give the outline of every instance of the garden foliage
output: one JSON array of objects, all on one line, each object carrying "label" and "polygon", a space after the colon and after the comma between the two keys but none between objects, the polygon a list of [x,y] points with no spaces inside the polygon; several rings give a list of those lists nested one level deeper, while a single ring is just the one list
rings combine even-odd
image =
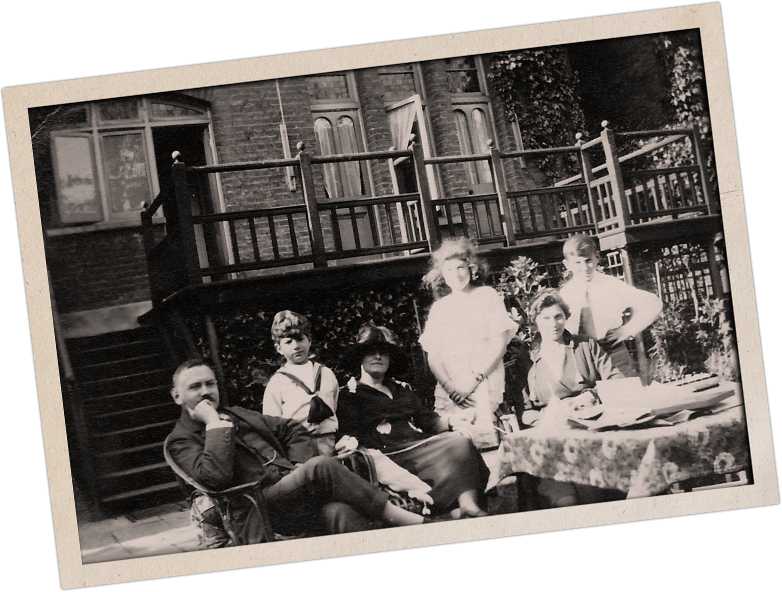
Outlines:
[{"label": "garden foliage", "polygon": [[[341,290],[314,295],[310,293],[293,295],[282,305],[271,307],[253,307],[251,303],[217,312],[213,317],[220,344],[220,358],[225,377],[225,387],[232,403],[259,410],[262,405],[263,392],[270,377],[285,361],[276,351],[270,335],[271,324],[275,313],[286,308],[306,316],[312,324],[313,346],[311,351],[317,360],[335,371],[340,384],[345,384],[357,369],[344,367],[342,357],[349,349],[362,325],[369,322],[388,327],[396,333],[399,341],[412,363],[408,374],[403,378],[416,384],[423,394],[433,390],[434,386],[427,369],[423,367],[422,354],[418,346],[419,320],[422,327],[431,302],[430,294],[420,286],[420,280],[416,278],[345,287]],[[209,355],[209,345],[202,327],[193,327],[205,360]]]}]

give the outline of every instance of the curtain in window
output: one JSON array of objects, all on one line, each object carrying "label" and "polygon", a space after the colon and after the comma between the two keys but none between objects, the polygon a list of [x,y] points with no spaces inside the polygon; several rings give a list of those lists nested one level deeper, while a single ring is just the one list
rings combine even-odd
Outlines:
[{"label": "curtain in window", "polygon": [[[319,118],[315,120],[315,131],[320,150],[321,155],[329,155],[337,153],[332,124],[327,118]],[[323,165],[324,182],[326,186],[328,197],[339,197],[343,196],[342,185],[335,163],[328,163]]]},{"label": "curtain in window", "polygon": [[[488,143],[489,137],[485,113],[482,109],[474,108],[470,113],[470,119],[461,108],[454,111],[454,116],[461,154],[465,155],[478,154],[485,154],[489,152]],[[464,162],[470,184],[491,183],[492,179],[488,161]]]},{"label": "curtain in window", "polygon": [[412,135],[412,129],[416,116],[416,101],[411,102],[395,109],[387,113],[394,148],[400,150],[407,149]]},{"label": "curtain in window", "polygon": [[[473,140],[474,149],[476,154],[489,153],[488,142],[489,138],[485,113],[482,109],[475,108],[472,112],[472,116],[475,133]],[[487,161],[476,162],[479,180],[478,183],[488,183],[492,182],[490,169]]]},{"label": "curtain in window", "polygon": [[[362,188],[360,166],[359,162],[338,163],[342,174],[345,192],[345,196],[358,196],[362,195]],[[347,116],[343,116],[339,118],[337,125],[339,140],[343,154],[358,153],[359,149],[353,120]]]}]

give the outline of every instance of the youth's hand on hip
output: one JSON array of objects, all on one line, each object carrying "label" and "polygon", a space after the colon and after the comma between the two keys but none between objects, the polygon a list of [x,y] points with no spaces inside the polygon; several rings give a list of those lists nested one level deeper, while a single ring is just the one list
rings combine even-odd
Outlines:
[{"label": "youth's hand on hip", "polygon": [[628,339],[634,335],[625,329],[626,326],[622,326],[610,330],[606,333],[605,338],[610,344],[611,346],[615,346],[620,343]]}]

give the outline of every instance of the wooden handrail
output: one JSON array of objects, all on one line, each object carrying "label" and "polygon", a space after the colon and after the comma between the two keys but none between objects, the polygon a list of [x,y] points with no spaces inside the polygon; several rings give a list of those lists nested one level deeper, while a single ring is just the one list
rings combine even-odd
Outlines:
[{"label": "wooden handrail", "polygon": [[[619,157],[619,162],[623,163],[627,161],[652,152],[662,147],[685,138],[686,136],[680,134],[681,130],[677,130],[678,134],[656,143],[645,146],[627,155]],[[583,177],[579,174],[556,183],[555,187],[566,185]],[[606,169],[606,163],[592,169],[592,173],[596,173]],[[600,138],[581,145],[582,150],[590,144],[595,145],[595,141],[602,141]]]}]

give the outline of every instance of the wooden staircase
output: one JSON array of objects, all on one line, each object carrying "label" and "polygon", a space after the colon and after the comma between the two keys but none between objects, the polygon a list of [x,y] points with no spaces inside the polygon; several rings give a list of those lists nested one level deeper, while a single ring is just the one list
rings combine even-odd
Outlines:
[{"label": "wooden staircase", "polygon": [[162,449],[163,442],[178,418],[180,409],[170,397],[172,362],[159,335],[152,328],[140,328],[90,337],[69,339],[67,344],[81,396],[85,438],[93,465],[92,488],[100,514],[113,515],[182,498],[173,474],[164,461]]}]

